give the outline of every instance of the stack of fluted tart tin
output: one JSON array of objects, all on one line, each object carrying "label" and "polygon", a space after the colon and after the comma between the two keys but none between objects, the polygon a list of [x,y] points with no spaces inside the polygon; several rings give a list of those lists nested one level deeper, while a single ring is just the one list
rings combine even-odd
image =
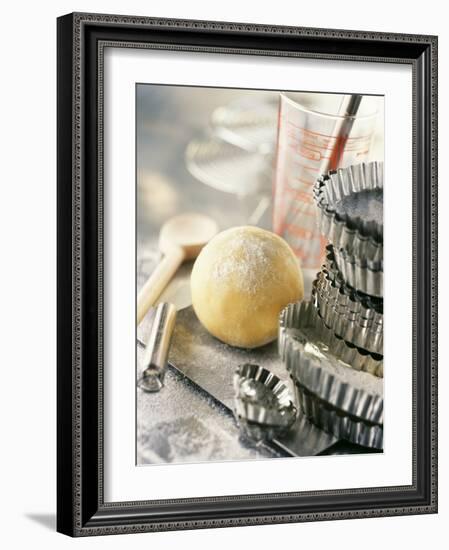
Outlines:
[{"label": "stack of fluted tart tin", "polygon": [[311,301],[291,304],[280,313],[279,350],[295,386],[298,404],[306,416],[320,427],[338,437],[360,445],[379,449],[383,448],[383,162],[372,162],[359,164],[328,173],[317,180],[314,189],[314,198],[319,211],[319,221],[322,233],[328,240],[325,263],[314,281]]}]

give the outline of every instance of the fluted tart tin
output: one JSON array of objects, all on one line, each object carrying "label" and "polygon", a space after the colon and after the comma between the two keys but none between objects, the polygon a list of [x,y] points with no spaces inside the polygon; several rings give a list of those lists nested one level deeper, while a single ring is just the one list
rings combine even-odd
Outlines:
[{"label": "fluted tart tin", "polygon": [[313,283],[312,298],[325,325],[338,336],[357,347],[379,356],[383,355],[383,299],[374,298],[356,291],[344,282],[335,267],[335,263],[329,261],[331,257],[328,251],[327,263],[317,275],[317,277]]},{"label": "fluted tart tin", "polygon": [[[361,371],[351,368],[350,364],[342,360],[331,340],[323,341],[320,331],[316,329],[318,317],[314,306],[311,302],[303,301],[288,305],[281,314],[281,324],[279,344],[279,353],[285,364],[287,369],[296,382],[300,383],[322,400],[353,416],[378,424],[383,423],[383,379],[368,372]],[[335,340],[343,342],[334,336]]]},{"label": "fluted tart tin", "polygon": [[316,181],[313,192],[315,201],[319,211],[319,222],[322,233],[337,248],[346,250],[348,254],[371,261],[378,262],[383,260],[383,162],[374,161],[369,163],[362,163],[336,170],[322,176]]},{"label": "fluted tart tin", "polygon": [[234,414],[241,430],[245,436],[249,437],[257,442],[272,439],[286,432],[296,419],[297,410],[293,403],[290,391],[286,385],[275,375],[269,370],[254,364],[247,363],[239,366],[234,375],[233,380],[235,393],[234,402]]},{"label": "fluted tart tin", "polygon": [[334,248],[333,251],[336,264],[343,278],[347,284],[358,291],[371,296],[381,298],[383,297],[383,261],[370,261],[365,258],[361,258],[348,254],[345,249]]},{"label": "fluted tart tin", "polygon": [[343,439],[362,446],[381,450],[383,447],[383,425],[379,424],[373,424],[343,413],[336,408],[323,401],[299,384],[295,384],[296,394],[299,406],[307,418],[311,420],[314,424],[338,438]]},{"label": "fluted tart tin", "polygon": [[288,305],[280,314],[279,338],[278,342],[281,358],[285,361],[284,355],[286,347],[287,334],[290,339],[305,332],[309,335],[314,345],[325,350],[331,350],[332,354],[345,365],[355,370],[369,373],[379,377],[383,377],[383,357],[375,356],[365,350],[355,347],[336,335],[332,330],[326,327],[313,302],[303,301]]},{"label": "fluted tart tin", "polygon": [[343,340],[333,336],[334,340],[325,337],[323,342],[323,332],[319,329],[323,324],[313,303],[303,301],[288,305],[281,313],[279,339],[279,352],[294,383],[299,406],[309,419],[319,426],[337,436],[359,444],[381,448],[383,439],[383,379],[368,372],[358,371],[341,359],[340,342],[347,347]]}]

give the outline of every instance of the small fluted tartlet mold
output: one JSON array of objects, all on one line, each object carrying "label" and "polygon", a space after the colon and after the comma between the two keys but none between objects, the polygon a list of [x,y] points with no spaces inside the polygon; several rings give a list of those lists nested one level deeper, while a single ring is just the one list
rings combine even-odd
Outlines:
[{"label": "small fluted tartlet mold", "polygon": [[329,261],[330,255],[328,251],[327,263],[318,274],[312,286],[312,298],[325,325],[341,338],[357,347],[379,356],[383,355],[383,300],[360,293],[347,285],[341,278],[336,270],[335,263]]},{"label": "small fluted tartlet mold", "polygon": [[383,162],[374,161],[369,163],[360,163],[322,175],[315,183],[313,193],[315,201],[319,211],[319,225],[324,236],[337,248],[346,250],[348,254],[363,259],[376,262],[383,261],[383,224],[373,220],[367,220],[360,217],[352,217],[349,212],[342,212],[338,206],[345,197],[365,191],[383,190]]},{"label": "small fluted tartlet mold", "polygon": [[256,441],[269,440],[285,433],[294,422],[296,418],[297,409],[293,403],[289,389],[278,377],[269,370],[258,365],[248,363],[239,366],[234,375],[233,381],[235,393],[234,402],[234,414],[241,430],[247,436]]},{"label": "small fluted tartlet mold", "polygon": [[335,248],[333,251],[336,264],[343,278],[349,286],[362,293],[379,298],[383,298],[383,261],[371,261],[353,256],[349,255],[345,249],[341,249]]},{"label": "small fluted tartlet mold", "polygon": [[[321,400],[345,414],[373,424],[383,424],[383,379],[368,372],[359,371],[352,367],[351,363],[341,360],[340,344],[335,344],[335,340],[346,345],[343,340],[338,340],[335,336],[323,343],[322,332],[316,329],[320,322],[315,308],[312,303],[304,301],[288,305],[281,313],[279,343],[279,353],[295,383],[301,386]],[[355,353],[359,354],[358,350],[352,349]]]}]

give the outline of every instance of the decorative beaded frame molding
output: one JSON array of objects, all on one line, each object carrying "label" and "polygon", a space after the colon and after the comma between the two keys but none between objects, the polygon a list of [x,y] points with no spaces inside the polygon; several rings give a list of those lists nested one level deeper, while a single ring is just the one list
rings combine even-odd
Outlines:
[{"label": "decorative beaded frame molding", "polygon": [[[171,19],[77,13],[58,18],[58,446],[57,530],[72,536],[81,536],[278,523],[429,513],[437,512],[437,37],[431,36]],[[103,55],[105,46],[272,56],[290,56],[323,59],[411,64],[413,74],[413,397],[413,483],[408,486],[167,500],[105,503],[103,497],[103,203]]]}]

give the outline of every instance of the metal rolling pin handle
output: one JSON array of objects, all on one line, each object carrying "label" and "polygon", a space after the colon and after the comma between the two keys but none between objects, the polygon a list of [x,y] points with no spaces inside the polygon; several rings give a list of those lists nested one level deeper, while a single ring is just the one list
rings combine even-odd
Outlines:
[{"label": "metal rolling pin handle", "polygon": [[176,316],[176,309],[174,305],[169,303],[160,303],[157,307],[149,339],[143,357],[144,372],[138,382],[138,387],[147,392],[158,392],[163,387],[171,338],[174,328]]}]

